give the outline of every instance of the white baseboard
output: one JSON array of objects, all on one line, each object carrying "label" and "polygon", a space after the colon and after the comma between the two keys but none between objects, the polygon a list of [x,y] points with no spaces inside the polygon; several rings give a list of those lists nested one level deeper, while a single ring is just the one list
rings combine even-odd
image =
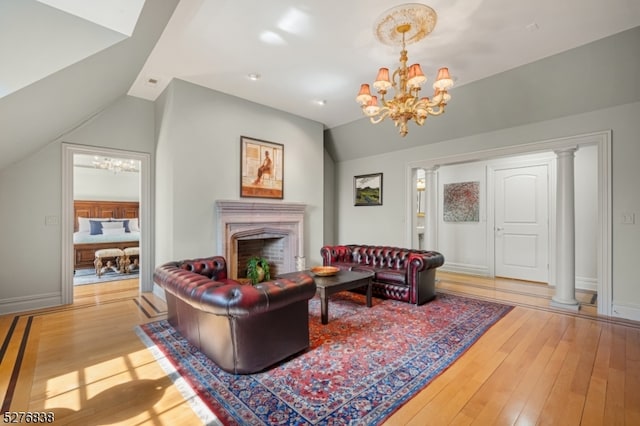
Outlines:
[{"label": "white baseboard", "polygon": [[587,290],[597,292],[597,278],[593,278],[581,277],[576,276],[575,279],[575,283],[576,289]]},{"label": "white baseboard", "polygon": [[458,273],[465,274],[483,276],[489,276],[489,272],[488,268],[480,265],[476,265],[456,263],[446,262],[443,266],[438,269],[444,272]]},{"label": "white baseboard", "polygon": [[622,318],[635,321],[640,321],[640,305],[634,304],[622,304],[614,302],[611,313],[612,317]]},{"label": "white baseboard", "polygon": [[40,309],[53,307],[62,305],[62,296],[60,292],[53,293],[46,293],[38,295],[35,295],[5,299],[0,300],[0,314],[7,314],[16,313]]},{"label": "white baseboard", "polygon": [[166,298],[165,293],[163,288],[154,283],[153,286],[153,291],[152,289],[153,294],[161,299],[166,302]]}]

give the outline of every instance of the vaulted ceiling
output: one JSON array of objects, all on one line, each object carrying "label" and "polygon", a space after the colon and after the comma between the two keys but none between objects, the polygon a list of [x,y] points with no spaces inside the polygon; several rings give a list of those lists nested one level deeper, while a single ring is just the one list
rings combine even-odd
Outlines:
[{"label": "vaulted ceiling", "polygon": [[[328,129],[362,118],[354,98],[361,82],[371,83],[379,66],[397,67],[399,48],[382,45],[373,34],[373,24],[384,11],[402,2],[387,0],[355,0],[346,2],[310,0],[92,0],[1,0],[0,11],[0,169],[15,162],[89,119],[124,94],[154,101],[174,77],[320,122]],[[426,3],[438,12],[438,22],[433,33],[419,43],[407,45],[409,63],[419,62],[432,83],[435,69],[448,65],[459,87],[640,25],[640,2],[633,0],[545,0],[530,2],[507,0],[433,0]],[[260,74],[258,81],[248,78],[249,74]]]}]

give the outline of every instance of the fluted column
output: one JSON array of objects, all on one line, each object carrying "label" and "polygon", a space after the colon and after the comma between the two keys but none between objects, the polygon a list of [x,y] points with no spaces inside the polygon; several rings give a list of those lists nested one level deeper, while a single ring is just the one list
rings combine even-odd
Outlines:
[{"label": "fluted column", "polygon": [[425,170],[425,190],[426,194],[425,207],[425,250],[437,250],[437,174],[436,172],[439,166],[435,166]]},{"label": "fluted column", "polygon": [[579,311],[579,304],[575,297],[575,220],[574,187],[574,158],[577,147],[570,147],[555,151],[557,158],[556,218],[556,243],[557,255],[556,294],[552,297],[551,306]]}]

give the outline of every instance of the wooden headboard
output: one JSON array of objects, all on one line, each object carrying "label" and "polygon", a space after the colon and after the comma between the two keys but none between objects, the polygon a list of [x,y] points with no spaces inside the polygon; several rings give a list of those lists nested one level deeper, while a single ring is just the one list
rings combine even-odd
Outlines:
[{"label": "wooden headboard", "polygon": [[139,202],[125,201],[86,201],[74,200],[74,232],[78,231],[78,217],[93,218],[128,218],[130,219],[139,217]]}]

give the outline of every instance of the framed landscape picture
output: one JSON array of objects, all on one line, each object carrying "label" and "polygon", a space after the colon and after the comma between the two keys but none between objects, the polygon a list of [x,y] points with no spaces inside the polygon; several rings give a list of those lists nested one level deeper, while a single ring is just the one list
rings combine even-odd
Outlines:
[{"label": "framed landscape picture", "polygon": [[282,144],[241,136],[240,193],[240,197],[251,197],[283,199],[284,146]]},{"label": "framed landscape picture", "polygon": [[354,176],[354,206],[373,206],[382,205],[382,195],[383,173],[375,173],[373,174]]}]

